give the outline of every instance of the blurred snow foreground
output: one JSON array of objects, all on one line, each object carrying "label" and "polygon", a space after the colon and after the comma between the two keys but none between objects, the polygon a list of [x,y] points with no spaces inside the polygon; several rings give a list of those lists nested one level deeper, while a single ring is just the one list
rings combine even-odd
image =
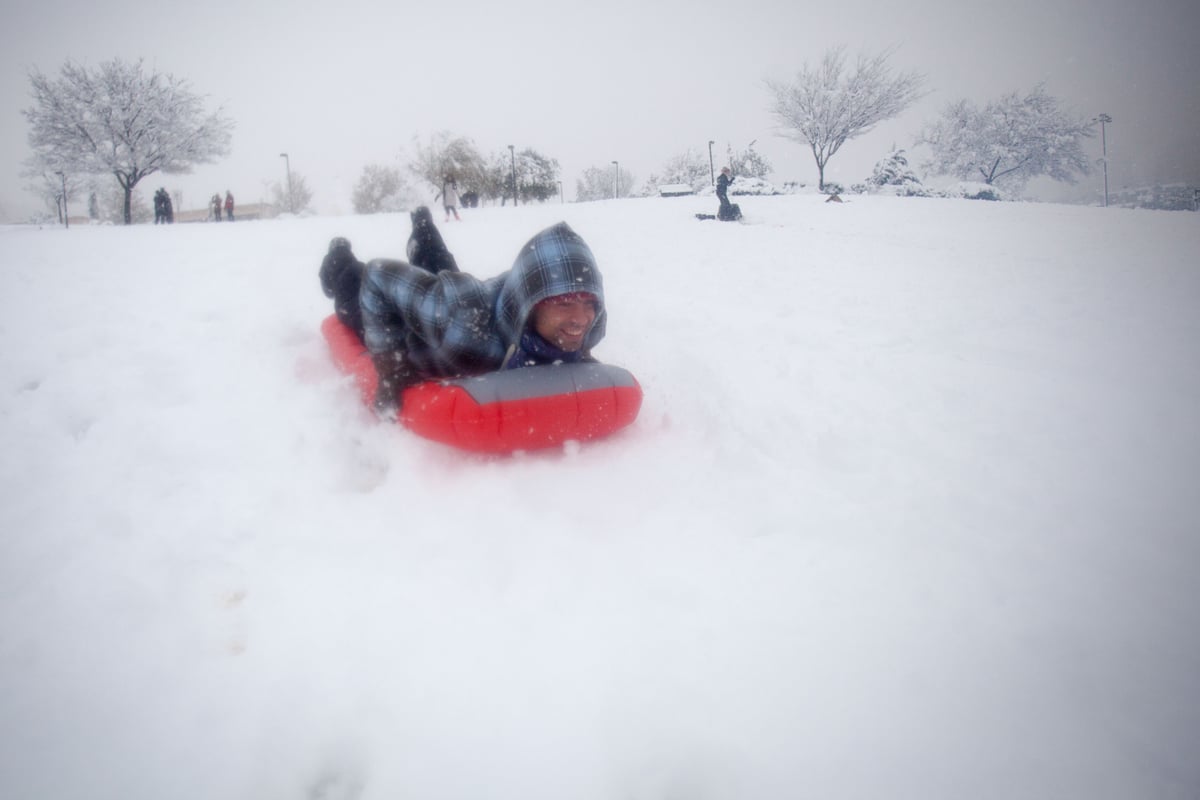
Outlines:
[{"label": "blurred snow foreground", "polygon": [[745,224],[703,225],[692,214],[716,209],[705,197],[472,210],[442,231],[463,268],[485,276],[504,270],[531,233],[564,218],[592,245],[604,273],[611,322],[597,357],[630,369],[646,389],[639,421],[611,440],[495,460],[464,455],[374,420],[330,363],[317,327],[330,308],[315,275],[329,237],[347,235],[361,257],[402,255],[408,215],[297,219],[215,226],[0,230],[0,492],[0,796],[8,798],[784,798],[1195,798],[1200,787],[1200,542],[1200,423],[1200,228],[1189,214],[855,195],[839,206],[805,194],[744,199]]}]

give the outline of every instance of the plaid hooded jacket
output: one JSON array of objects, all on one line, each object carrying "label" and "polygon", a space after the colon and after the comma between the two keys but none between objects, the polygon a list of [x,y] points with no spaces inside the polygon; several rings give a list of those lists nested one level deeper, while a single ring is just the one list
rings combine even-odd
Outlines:
[{"label": "plaid hooded jacket", "polygon": [[586,355],[604,336],[606,324],[602,279],[589,246],[565,223],[559,223],[538,233],[523,247],[510,270],[485,281],[461,272],[442,272],[435,275],[401,261],[378,259],[367,264],[360,294],[365,344],[372,355],[402,350],[406,361],[424,378],[451,377],[476,374],[500,369],[515,349],[527,327],[534,305],[547,298],[575,292],[589,292],[597,298],[596,318],[582,349]]}]

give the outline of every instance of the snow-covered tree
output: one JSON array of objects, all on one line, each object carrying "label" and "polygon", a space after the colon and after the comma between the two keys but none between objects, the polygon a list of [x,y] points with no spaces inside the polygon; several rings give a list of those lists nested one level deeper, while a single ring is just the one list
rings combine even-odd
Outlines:
[{"label": "snow-covered tree", "polygon": [[734,151],[731,145],[727,146],[727,164],[735,176],[758,178],[766,180],[772,171],[772,166],[766,158],[753,149],[753,142],[743,151]]},{"label": "snow-covered tree", "polygon": [[576,201],[583,202],[632,196],[635,182],[635,177],[630,171],[618,166],[595,166],[586,168],[576,184]]},{"label": "snow-covered tree", "polygon": [[[150,223],[153,219],[153,211],[146,201],[140,188],[131,192],[126,207],[126,196],[123,187],[107,182],[107,186],[97,193],[97,221],[116,225]],[[126,208],[128,208],[129,222],[126,222]]]},{"label": "snow-covered tree", "polygon": [[24,161],[22,176],[28,180],[24,188],[37,196],[48,211],[58,217],[59,222],[63,222],[63,184],[66,183],[66,195],[67,205],[77,197],[79,182],[87,182],[87,177],[76,174],[68,174],[60,175],[50,169],[43,159],[33,156]]},{"label": "snow-covered tree", "polygon": [[489,160],[482,188],[477,190],[486,200],[500,200],[503,205],[513,198],[513,183],[515,170],[516,190],[521,200],[525,202],[535,201],[541,202],[559,195],[558,179],[560,167],[558,161],[531,148],[516,151],[505,151],[493,153]]},{"label": "snow-covered tree", "polygon": [[774,100],[771,110],[784,129],[783,135],[808,145],[814,155],[819,175],[819,189],[825,190],[824,174],[827,163],[847,141],[869,132],[876,125],[901,113],[920,97],[924,78],[917,72],[894,74],[888,63],[891,50],[872,57],[860,56],[853,71],[847,73],[843,48],[828,50],[819,66],[811,67],[806,63],[793,82],[767,81],[767,86]]},{"label": "snow-covered tree", "polygon": [[522,201],[527,203],[532,200],[539,202],[543,202],[552,197],[557,197],[559,193],[558,183],[559,165],[558,160],[547,156],[529,148],[516,152],[518,189]]},{"label": "snow-covered tree", "polygon": [[648,178],[643,192],[645,196],[657,195],[659,185],[685,184],[691,186],[694,191],[700,191],[707,187],[711,190],[712,181],[711,166],[707,155],[694,151],[689,148],[686,152],[671,158],[665,163],[660,174],[651,174]]},{"label": "snow-covered tree", "polygon": [[364,169],[352,193],[352,205],[356,213],[365,214],[402,211],[416,204],[414,195],[398,168],[376,164],[367,164]]},{"label": "snow-covered tree", "polygon": [[475,191],[486,196],[487,192],[483,188],[490,179],[489,166],[471,139],[453,134],[448,131],[441,131],[431,136],[425,144],[413,137],[413,149],[415,154],[408,167],[411,172],[423,181],[435,192],[440,190],[446,176],[451,175],[455,178],[460,192]]},{"label": "snow-covered tree", "polygon": [[1017,192],[1032,178],[1044,175],[1056,180],[1074,183],[1079,175],[1086,175],[1090,167],[1082,145],[1083,140],[1094,135],[1091,123],[1071,115],[1040,84],[1023,97],[1014,91],[980,109],[965,99],[949,104],[940,120],[923,131],[919,140],[930,146],[933,155],[925,167],[933,172],[1002,186]]},{"label": "snow-covered tree", "polygon": [[112,174],[124,192],[124,224],[132,223],[132,192],[140,180],[155,172],[186,173],[196,164],[212,162],[229,151],[233,123],[219,111],[209,113],[204,110],[202,98],[191,91],[187,82],[168,74],[146,73],[141,60],[134,63],[113,59],[93,70],[67,61],[56,80],[34,70],[29,75],[35,105],[22,112],[30,123],[29,142],[44,171],[92,175]]}]

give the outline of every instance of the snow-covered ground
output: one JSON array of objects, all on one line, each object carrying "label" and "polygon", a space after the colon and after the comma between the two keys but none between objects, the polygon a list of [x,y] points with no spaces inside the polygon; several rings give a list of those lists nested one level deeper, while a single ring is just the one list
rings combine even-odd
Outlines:
[{"label": "snow-covered ground", "polygon": [[332,307],[318,287],[317,266],[331,235],[348,235],[360,257],[403,255],[407,214],[167,227],[0,229],[0,798],[179,799],[225,798],[608,800],[1187,798],[1200,794],[1200,219],[1195,214],[855,195],[839,206],[812,194],[740,199],[747,225],[695,221],[711,197],[471,210],[441,230],[462,267],[483,276],[506,270],[521,243],[542,227],[564,218],[593,246],[606,280],[610,328],[597,356],[633,370],[646,391],[640,420],[613,439],[554,452],[491,460],[459,453],[374,421],[328,361],[317,325]]}]

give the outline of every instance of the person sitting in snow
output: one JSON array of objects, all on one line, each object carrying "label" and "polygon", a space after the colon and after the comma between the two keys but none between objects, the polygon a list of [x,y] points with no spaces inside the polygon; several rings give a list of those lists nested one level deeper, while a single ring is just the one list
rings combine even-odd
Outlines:
[{"label": "person sitting in snow", "polygon": [[392,417],[399,408],[403,389],[426,380],[474,375],[497,370],[547,364],[592,361],[591,351],[605,335],[606,323],[602,279],[590,247],[564,222],[537,233],[521,250],[511,269],[486,281],[462,272],[444,271],[436,275],[400,260],[376,259],[365,265],[359,295],[364,341],[380,377],[374,406],[381,415]]}]

